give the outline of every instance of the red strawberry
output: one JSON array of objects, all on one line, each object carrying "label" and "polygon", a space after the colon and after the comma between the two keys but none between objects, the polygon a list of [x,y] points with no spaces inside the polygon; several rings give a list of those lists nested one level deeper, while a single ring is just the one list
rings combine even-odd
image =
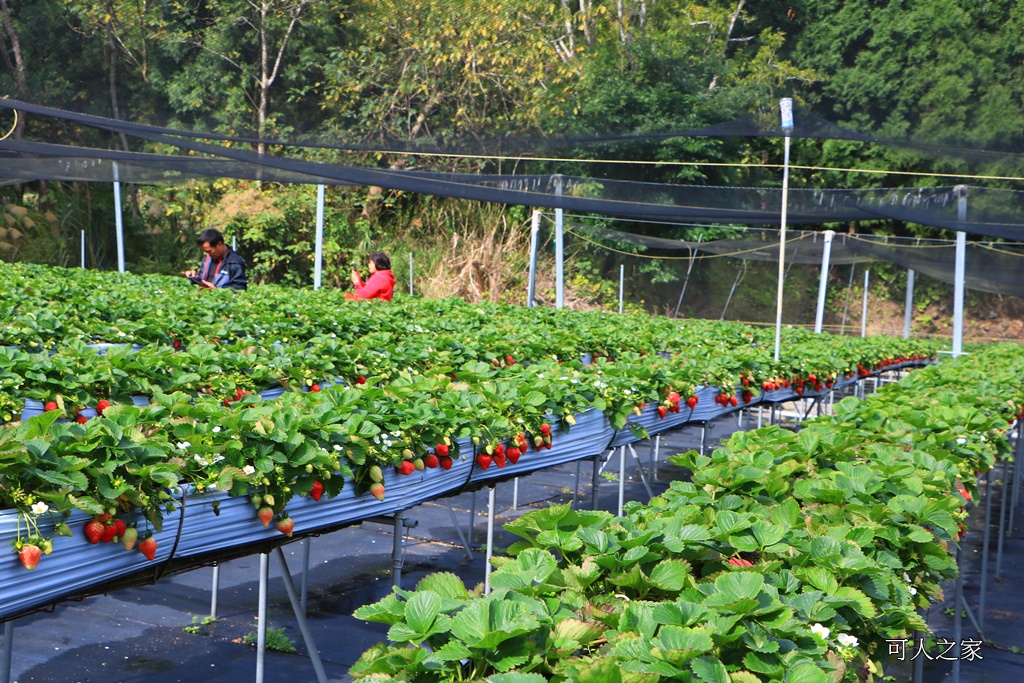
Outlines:
[{"label": "red strawberry", "polygon": [[323,493],[323,484],[319,481],[314,481],[309,493],[310,497],[315,501],[319,501]]},{"label": "red strawberry", "polygon": [[371,485],[369,490],[371,494],[378,500],[383,501],[385,493],[385,488],[383,484],[379,482],[375,482],[375,483]]},{"label": "red strawberry", "polygon": [[743,393],[743,397],[744,403],[750,403],[753,397],[753,396],[752,392],[748,391],[744,391]]},{"label": "red strawberry", "polygon": [[503,453],[500,454],[496,452],[493,458],[494,463],[500,468],[506,467],[507,454]]},{"label": "red strawberry", "polygon": [[493,460],[492,456],[482,453],[477,455],[476,460],[479,465],[483,470],[487,470],[491,464],[492,460]]},{"label": "red strawberry", "polygon": [[181,347],[181,344],[180,340],[174,340],[173,343],[173,348],[177,349]]},{"label": "red strawberry", "polygon": [[356,383],[357,385],[361,385],[365,384],[367,380],[365,376],[359,375],[356,379]]},{"label": "red strawberry", "polygon": [[22,545],[19,551],[19,557],[24,567],[28,570],[35,569],[39,562],[42,552],[39,546],[29,543]]},{"label": "red strawberry", "polygon": [[699,401],[698,397],[695,395],[688,398],[686,402],[689,408],[692,410],[697,406]]},{"label": "red strawberry", "polygon": [[99,543],[106,527],[103,523],[95,519],[87,523],[84,528],[85,534],[90,542],[90,543],[95,544]]},{"label": "red strawberry", "polygon": [[54,410],[58,410],[59,408],[57,403],[53,401],[45,403],[44,410],[47,412]]},{"label": "red strawberry", "polygon": [[126,550],[132,550],[137,542],[138,534],[136,527],[127,527],[122,535],[122,544]]},{"label": "red strawberry", "polygon": [[517,448],[514,447],[507,449],[506,454],[507,459],[513,464],[517,463],[521,455],[521,451]]},{"label": "red strawberry", "polygon": [[294,527],[294,523],[293,519],[289,517],[285,517],[278,521],[276,525],[276,529],[288,537],[292,536]]},{"label": "red strawberry", "polygon": [[126,523],[121,519],[115,519],[113,523],[115,530],[115,537],[123,537],[127,529]]},{"label": "red strawberry", "polygon": [[449,447],[445,444],[437,444],[435,447],[435,454],[440,457],[445,457],[449,456]]},{"label": "red strawberry", "polygon": [[154,561],[157,548],[157,542],[155,538],[150,535],[138,544],[138,550],[150,561]]},{"label": "red strawberry", "polygon": [[515,361],[511,355],[506,355],[506,361],[508,365],[512,365],[515,364]]},{"label": "red strawberry", "polygon": [[98,402],[96,406],[96,410],[97,414],[102,415],[107,408],[111,407],[111,403],[108,400],[104,399]]},{"label": "red strawberry", "polygon": [[677,392],[673,391],[668,396],[668,400],[672,403],[677,404],[680,402],[681,398]]},{"label": "red strawberry", "polygon": [[672,403],[670,407],[668,408],[669,412],[675,413],[679,413],[680,409],[679,404],[677,403]]},{"label": "red strawberry", "polygon": [[550,436],[551,430],[550,424],[545,423],[540,426],[539,430],[542,435],[546,436]]},{"label": "red strawberry", "polygon": [[796,394],[802,396],[804,391],[802,386],[797,385],[794,390]]},{"label": "red strawberry", "polygon": [[100,540],[105,543],[110,542],[117,536],[117,527],[112,523],[107,523],[104,527]]},{"label": "red strawberry", "polygon": [[738,401],[737,396],[733,395],[729,397],[728,401],[731,406],[735,407],[738,405]]},{"label": "red strawberry", "polygon": [[959,492],[964,499],[969,503],[972,499],[971,494],[964,487],[959,488]]},{"label": "red strawberry", "polygon": [[810,373],[807,377],[807,381],[813,384],[817,383],[817,378],[815,374],[814,373]]},{"label": "red strawberry", "polygon": [[85,424],[88,422],[88,418],[86,416],[82,415],[78,415],[75,420],[76,423],[81,424]]},{"label": "red strawberry", "polygon": [[405,475],[409,475],[416,470],[416,468],[413,462],[408,460],[402,462],[396,469],[400,474]]},{"label": "red strawberry", "polygon": [[437,468],[440,463],[438,456],[434,454],[428,454],[424,459],[424,463],[427,468]]},{"label": "red strawberry", "polygon": [[667,413],[667,409],[663,406],[658,405],[657,412],[658,414],[660,419],[664,419],[666,417]]},{"label": "red strawberry", "polygon": [[321,391],[321,388],[319,384],[313,384],[310,388],[310,392],[317,393]]},{"label": "red strawberry", "polygon": [[505,455],[506,451],[505,445],[502,443],[498,443],[494,449],[494,455],[500,454]]},{"label": "red strawberry", "polygon": [[264,527],[268,527],[273,517],[273,509],[267,506],[262,506],[264,507],[259,508],[257,514]]},{"label": "red strawberry", "polygon": [[445,470],[450,470],[453,465],[453,460],[449,457],[440,458],[440,467]]}]

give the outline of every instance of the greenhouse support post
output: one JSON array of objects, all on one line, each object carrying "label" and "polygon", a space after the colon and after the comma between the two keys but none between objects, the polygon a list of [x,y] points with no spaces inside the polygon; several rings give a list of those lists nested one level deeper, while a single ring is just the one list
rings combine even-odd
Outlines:
[{"label": "greenhouse support post", "polygon": [[865,270],[864,279],[864,287],[862,308],[861,329],[861,336],[862,338],[867,336],[868,295],[870,278],[870,270]]},{"label": "greenhouse support post", "polygon": [[260,553],[258,600],[257,635],[256,683],[263,683],[266,653],[266,641],[268,612],[267,603],[269,575],[269,555],[265,553]]},{"label": "greenhouse support post", "polygon": [[0,683],[11,683],[12,656],[13,644],[13,629],[14,625],[12,621],[4,621],[3,661],[0,664]]},{"label": "greenhouse support post", "polygon": [[622,315],[624,308],[624,265],[620,265],[619,292],[619,298],[618,313]]},{"label": "greenhouse support post", "polygon": [[409,295],[412,296],[414,295],[414,256],[412,252],[410,252],[409,257]]},{"label": "greenhouse support post", "polygon": [[[964,282],[965,276],[966,242],[966,233],[959,230],[956,234],[954,296],[952,353],[954,358],[962,354],[963,336]],[[960,223],[966,222],[967,212],[967,202],[966,187],[958,186],[954,189],[959,193],[957,218]]]},{"label": "greenhouse support post", "polygon": [[820,334],[822,330],[824,311],[827,289],[831,246],[835,233],[831,230],[826,230],[824,234],[824,240],[819,288],[815,322],[815,333]]},{"label": "greenhouse support post", "polygon": [[316,675],[318,683],[327,683],[327,676],[308,622],[301,608],[298,592],[297,592],[282,549],[278,546],[274,551],[279,562],[283,581],[291,606]]},{"label": "greenhouse support post", "polygon": [[491,590],[490,584],[491,562],[493,551],[494,530],[495,508],[495,492],[496,486],[490,486],[488,494],[488,515],[485,560],[485,594],[489,594]]},{"label": "greenhouse support post", "polygon": [[905,307],[903,339],[909,339],[911,330],[912,314],[914,295],[914,286],[915,272],[912,268],[907,270],[907,283]]},{"label": "greenhouse support post", "polygon": [[215,563],[213,567],[211,593],[210,619],[216,621],[218,617],[218,605],[220,578],[220,567],[219,563]]},{"label": "greenhouse support post", "polygon": [[536,286],[538,241],[541,215],[541,210],[534,210],[532,214],[530,244],[530,255],[527,300],[527,307],[533,307],[535,304]]},{"label": "greenhouse support post", "polygon": [[114,193],[115,224],[117,255],[118,272],[125,273],[123,221],[121,201],[121,192],[118,168],[116,161],[113,165],[113,173],[114,181],[113,185]]},{"label": "greenhouse support post", "polygon": [[794,128],[791,98],[782,98],[780,102],[781,125],[784,135],[784,156],[780,234],[778,273],[775,341],[774,358],[775,362],[779,362],[780,357],[781,332],[783,304],[783,292],[785,272],[785,255],[789,177],[790,137]]},{"label": "greenhouse support post", "polygon": [[[561,309],[564,305],[564,246],[563,223],[563,211],[560,207],[555,209],[556,239],[555,247],[556,253],[556,308]],[[555,176],[555,190],[556,196],[561,197],[563,192],[563,180],[561,176]]]},{"label": "greenhouse support post", "polygon": [[84,229],[80,231],[80,267],[85,270],[86,264],[86,234]]},{"label": "greenhouse support post", "polygon": [[321,287],[322,281],[323,253],[323,233],[324,211],[324,198],[325,186],[318,183],[317,190],[316,222],[315,245],[314,278],[313,289],[317,290]]}]

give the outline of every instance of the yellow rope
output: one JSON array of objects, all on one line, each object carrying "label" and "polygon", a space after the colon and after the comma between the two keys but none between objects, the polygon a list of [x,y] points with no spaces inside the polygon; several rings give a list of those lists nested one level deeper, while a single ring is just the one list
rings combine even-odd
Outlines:
[{"label": "yellow rope", "polygon": [[18,119],[19,115],[18,110],[14,109],[14,122],[10,130],[2,137],[0,137],[0,141],[5,140],[14,132],[18,124]]},{"label": "yellow rope", "polygon": [[[777,243],[766,243],[765,246],[723,254],[713,254],[702,256],[657,256],[623,251],[595,241],[564,226],[565,231],[577,237],[598,247],[627,256],[657,260],[687,260],[694,259],[699,260],[738,256],[749,253],[759,252],[777,245]],[[798,237],[787,240],[787,244],[810,238],[815,233],[805,233]]]}]

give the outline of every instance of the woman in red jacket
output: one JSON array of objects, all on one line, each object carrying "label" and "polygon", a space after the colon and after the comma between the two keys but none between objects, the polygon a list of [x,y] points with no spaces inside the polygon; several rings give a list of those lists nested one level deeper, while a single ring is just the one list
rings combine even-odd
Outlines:
[{"label": "woman in red jacket", "polygon": [[346,294],[346,298],[354,300],[378,298],[387,301],[392,301],[395,279],[392,272],[389,257],[384,252],[375,252],[369,255],[369,268],[370,276],[364,284],[358,270],[353,270],[351,274],[351,280],[355,292]]}]

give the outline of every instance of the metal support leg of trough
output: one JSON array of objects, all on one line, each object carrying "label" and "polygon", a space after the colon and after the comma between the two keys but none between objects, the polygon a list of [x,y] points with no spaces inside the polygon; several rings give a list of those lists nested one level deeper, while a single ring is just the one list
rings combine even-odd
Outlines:
[{"label": "metal support leg of trough", "polygon": [[600,467],[600,458],[595,457],[593,461],[592,491],[591,510],[598,510],[599,487]]},{"label": "metal support leg of trough", "polygon": [[517,477],[513,479],[513,491],[512,510],[514,511],[518,509],[519,478]]},{"label": "metal support leg of trough", "polygon": [[471,493],[472,498],[470,512],[468,532],[468,540],[471,546],[473,541],[474,528],[476,511],[476,490]]},{"label": "metal support leg of trough", "polygon": [[261,552],[260,557],[259,579],[257,641],[256,683],[264,683],[264,668],[266,652],[267,616],[268,609],[267,602],[269,566],[269,555]]},{"label": "metal support leg of trough", "polygon": [[758,414],[757,427],[758,429],[762,428],[763,410],[763,405],[758,405]]},{"label": "metal support leg of trough", "polygon": [[0,683],[11,683],[11,678],[13,651],[13,631],[14,623],[11,621],[5,621],[4,626],[3,659],[0,665]]},{"label": "metal support leg of trough", "polygon": [[632,445],[626,445],[636,463],[637,469],[643,485],[648,493],[649,498],[654,498],[655,495],[648,479],[645,475],[643,467],[639,457]]},{"label": "metal support leg of trough", "polygon": [[984,528],[981,568],[979,606],[979,624],[983,632],[986,612],[986,605],[991,527],[992,503],[992,478],[993,468],[986,474]]},{"label": "metal support leg of trough", "polygon": [[274,550],[281,567],[282,578],[296,619],[316,674],[318,683],[327,683],[327,676],[308,622],[301,608],[299,597],[290,573],[283,551],[279,547]]},{"label": "metal support leg of trough", "polygon": [[219,564],[214,564],[213,569],[211,593],[210,620],[217,620],[220,573],[220,568]]},{"label": "metal support leg of trough", "polygon": [[[404,512],[398,512],[394,514],[393,523],[393,541],[392,564],[392,585],[401,589],[401,577],[404,564]],[[303,602],[302,608],[305,615],[305,603]]]},{"label": "metal support leg of trough", "polygon": [[960,671],[959,662],[961,654],[962,628],[962,608],[964,604],[963,595],[962,545],[958,545],[956,553],[956,557],[958,572],[955,584],[954,617],[954,646],[955,650],[954,659],[952,667],[952,682],[959,683],[959,677]]},{"label": "metal support leg of trough", "polygon": [[1008,531],[1011,537],[1014,537],[1014,533],[1016,512],[1019,502],[1019,494],[1021,486],[1021,473],[1022,469],[1019,465],[1022,454],[1021,446],[1022,442],[1019,432],[1020,426],[1018,423],[1018,436],[1015,453],[1014,464],[1014,472],[1010,511],[1010,518]]},{"label": "metal support leg of trough", "polygon": [[458,520],[451,505],[447,501],[443,501],[448,511],[455,530],[462,546],[467,560],[472,559],[471,549],[461,527],[461,524]]},{"label": "metal support leg of trough", "polygon": [[657,480],[658,476],[658,464],[660,453],[660,435],[657,435],[651,443],[650,462],[651,480]]},{"label": "metal support leg of trough", "polygon": [[300,601],[303,615],[307,614],[308,593],[309,581],[309,570],[312,538],[307,538],[303,540],[303,567],[301,576],[300,593],[301,597]]},{"label": "metal support leg of trough", "polygon": [[570,506],[571,509],[575,509],[576,504],[579,491],[581,474],[581,465],[582,461],[578,460],[576,462],[576,467],[572,499]]},{"label": "metal support leg of trough", "polygon": [[701,428],[702,430],[701,435],[700,450],[700,454],[704,455],[705,451],[705,447],[707,430],[707,422],[703,423]]},{"label": "metal support leg of trough", "polygon": [[496,486],[489,487],[488,500],[488,514],[485,560],[485,594],[489,594],[491,589],[489,579],[491,571],[491,561],[493,550],[495,507],[495,496]]},{"label": "metal support leg of trough", "polygon": [[1000,504],[999,521],[997,543],[997,553],[995,577],[998,581],[1002,579],[1001,572],[1003,552],[1004,538],[1006,534],[1005,524],[1007,515],[1006,512],[1008,492],[1009,465],[1008,460],[1003,460],[1003,490]]},{"label": "metal support leg of trough", "polygon": [[[801,422],[809,417],[811,411],[814,409],[815,405],[819,405],[819,398],[815,397],[811,404],[808,408],[802,417]],[[819,407],[819,415],[820,413],[820,405]]]},{"label": "metal support leg of trough", "polygon": [[618,499],[617,516],[621,516],[623,511],[624,501],[625,469],[625,464],[626,446],[621,446],[620,450],[619,485],[618,490]]},{"label": "metal support leg of trough", "polygon": [[[923,683],[923,673],[924,657],[914,657],[914,662],[912,678],[912,683]],[[924,634],[915,631],[913,634],[912,644],[915,649],[922,638]]]},{"label": "metal support leg of trough", "polygon": [[772,403],[770,408],[769,421],[769,425],[775,424],[775,416],[777,405],[778,404]]}]

